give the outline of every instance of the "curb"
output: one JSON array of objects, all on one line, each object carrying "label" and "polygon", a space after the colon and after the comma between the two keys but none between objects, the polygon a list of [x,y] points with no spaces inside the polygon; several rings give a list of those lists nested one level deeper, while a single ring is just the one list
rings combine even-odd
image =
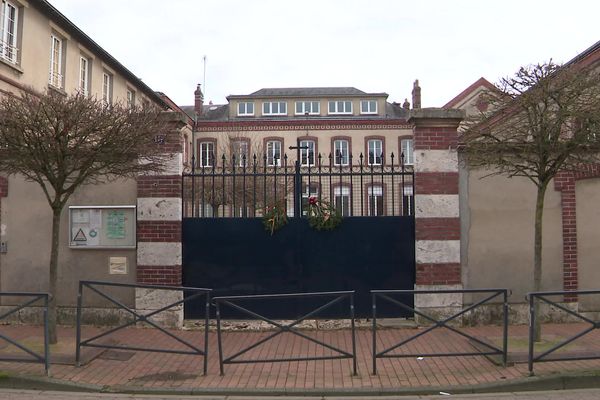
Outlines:
[{"label": "curb", "polygon": [[259,396],[263,397],[286,396],[330,396],[343,397],[376,396],[399,396],[436,395],[442,392],[453,394],[472,394],[514,392],[543,391],[600,388],[600,370],[579,374],[559,374],[550,376],[521,378],[505,382],[463,386],[404,388],[326,389],[267,389],[187,388],[152,388],[121,385],[107,386],[79,383],[43,377],[5,375],[0,377],[0,389],[16,389],[79,392],[136,394],[151,395],[184,395]]}]

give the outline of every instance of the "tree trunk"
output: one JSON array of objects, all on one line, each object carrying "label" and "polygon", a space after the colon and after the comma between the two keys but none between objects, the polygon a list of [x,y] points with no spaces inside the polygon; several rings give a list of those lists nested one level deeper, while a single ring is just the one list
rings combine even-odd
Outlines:
[{"label": "tree trunk", "polygon": [[49,272],[49,291],[50,295],[48,315],[49,343],[52,344],[57,344],[57,297],[58,271],[58,264],[60,221],[62,208],[57,208],[53,207],[52,234],[51,254]]},{"label": "tree trunk", "polygon": [[[538,187],[536,201],[534,237],[534,253],[533,290],[537,292],[541,290],[542,274],[542,235],[544,202],[547,183],[543,183]],[[540,308],[539,302],[534,302],[534,312],[536,317],[534,322],[534,340],[538,343],[541,339],[541,320],[539,312]]]}]

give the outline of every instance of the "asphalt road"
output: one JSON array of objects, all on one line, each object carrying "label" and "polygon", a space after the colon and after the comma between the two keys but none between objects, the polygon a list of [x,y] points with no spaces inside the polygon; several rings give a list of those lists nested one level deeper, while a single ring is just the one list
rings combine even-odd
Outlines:
[{"label": "asphalt road", "polygon": [[512,399],[525,400],[593,400],[600,399],[600,389],[588,389],[557,391],[523,392],[482,394],[454,395],[450,393],[433,396],[390,396],[372,397],[354,396],[340,397],[334,396],[330,397],[312,396],[304,397],[300,396],[288,397],[268,397],[222,396],[217,395],[211,396],[187,396],[135,395],[99,393],[58,392],[50,391],[14,390],[0,389],[0,399],[19,400],[107,400],[111,399],[120,400],[172,400],[176,399],[193,400],[261,400],[265,399],[298,400],[339,400],[343,399],[372,400],[411,400],[422,399],[485,400],[497,399],[504,400]]}]

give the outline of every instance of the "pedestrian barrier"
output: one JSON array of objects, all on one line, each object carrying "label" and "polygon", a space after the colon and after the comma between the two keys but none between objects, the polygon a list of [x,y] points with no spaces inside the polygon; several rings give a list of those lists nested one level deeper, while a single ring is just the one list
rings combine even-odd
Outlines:
[{"label": "pedestrian barrier", "polygon": [[[470,356],[479,356],[500,355],[504,366],[506,366],[507,356],[508,310],[508,289],[465,289],[461,290],[372,290],[372,347],[373,376],[377,374],[377,358],[404,358],[427,357]],[[432,323],[429,327],[381,351],[377,352],[377,298],[385,300],[417,315]],[[498,297],[502,297],[503,307],[503,319],[502,323],[503,337],[503,343],[502,348],[497,347],[463,331],[456,327],[449,325],[450,322],[456,320],[470,311],[490,302]],[[444,294],[483,294],[488,296],[444,319],[438,319],[414,308],[393,297],[395,295]],[[445,328],[459,335],[476,343],[484,349],[472,352],[406,353],[398,354],[392,352],[438,328]]]},{"label": "pedestrian barrier", "polygon": [[[80,366],[81,348],[85,346],[99,348],[153,352],[176,354],[199,355],[204,357],[203,372],[207,375],[208,359],[208,338],[210,299],[211,289],[186,287],[150,285],[142,285],[118,283],[95,281],[80,281],[77,301],[76,364]],[[205,299],[204,344],[203,349],[187,341],[152,321],[151,317],[203,295]],[[81,339],[82,311],[84,288],[88,289],[114,304],[120,309],[124,310],[133,316],[132,320],[84,340]],[[127,327],[134,325],[138,322],[142,322],[163,333],[191,350],[179,350],[105,344],[94,342]],[[145,314],[139,312],[127,306],[102,289],[111,288],[136,288],[171,291],[183,291],[184,295],[182,299]]]},{"label": "pedestrian barrier", "polygon": [[[582,313],[572,310],[557,302],[549,299],[547,297],[562,296],[574,297],[590,295],[600,295],[600,290],[587,290],[583,291],[559,291],[531,292],[527,294],[530,312],[529,337],[528,366],[530,375],[533,375],[534,362],[565,361],[569,361],[595,359],[599,359],[600,355],[596,354],[588,354],[562,357],[556,354],[557,351],[580,338],[593,331],[600,328],[600,321],[596,321],[582,315]],[[570,337],[562,341],[540,354],[536,355],[534,351],[535,322],[537,318],[535,304],[535,300],[548,304],[561,310],[569,315],[589,324],[590,326]],[[553,357],[548,357],[551,353],[555,353]]]},{"label": "pedestrian barrier", "polygon": [[33,358],[5,357],[0,357],[0,361],[17,362],[22,362],[43,363],[47,376],[49,372],[49,357],[48,314],[48,305],[50,296],[48,293],[14,292],[0,292],[0,297],[13,297],[29,299],[17,305],[11,306],[9,310],[0,315],[0,322],[10,316],[25,308],[33,306],[38,301],[42,301],[44,338],[44,345],[43,356],[29,347],[6,335],[0,333],[0,338],[13,345],[32,357]]},{"label": "pedestrian barrier", "polygon": [[[261,363],[324,360],[353,359],[353,375],[357,374],[356,342],[354,316],[354,291],[340,291],[334,292],[300,293],[280,294],[214,297],[216,309],[220,372],[224,376],[224,364]],[[351,334],[352,350],[349,352],[304,334],[296,328],[303,320],[320,315],[319,313],[344,300],[349,300],[349,318],[351,326]],[[278,329],[274,332],[228,357],[224,357],[221,323],[221,306],[229,306],[244,314],[268,323]],[[315,356],[304,356],[280,358],[246,359],[237,359],[242,355],[285,332],[291,333],[337,353],[333,355]],[[283,324],[259,314],[238,303],[259,300],[271,301],[295,299],[306,301],[315,298],[333,298],[326,303],[288,324]]]}]

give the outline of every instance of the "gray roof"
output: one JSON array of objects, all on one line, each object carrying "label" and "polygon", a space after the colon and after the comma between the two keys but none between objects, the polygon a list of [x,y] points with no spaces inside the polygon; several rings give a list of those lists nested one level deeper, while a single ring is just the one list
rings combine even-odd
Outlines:
[{"label": "gray roof", "polygon": [[248,95],[231,95],[226,98],[255,97],[259,98],[270,97],[320,97],[329,96],[333,97],[338,96],[372,96],[374,95],[387,97],[387,93],[367,93],[353,87],[306,87],[304,88],[264,88],[252,93]]},{"label": "gray roof", "polygon": [[[229,119],[229,104],[222,105],[204,104],[203,107],[203,115],[199,119],[205,120],[209,120],[220,121]],[[188,105],[184,106],[179,106],[190,118],[195,119],[195,110],[193,105]]]}]

